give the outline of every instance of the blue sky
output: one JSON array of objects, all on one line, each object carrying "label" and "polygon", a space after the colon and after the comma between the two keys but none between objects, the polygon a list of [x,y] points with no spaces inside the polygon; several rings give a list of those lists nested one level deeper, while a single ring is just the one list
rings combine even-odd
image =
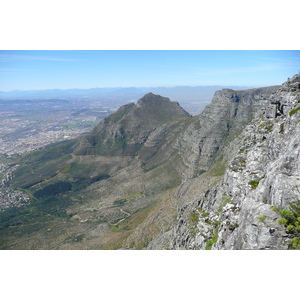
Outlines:
[{"label": "blue sky", "polygon": [[0,91],[8,91],[18,89],[22,90],[39,89],[55,89],[109,87],[130,87],[171,86],[184,85],[188,86],[203,85],[228,85],[256,87],[281,84],[287,79],[300,71],[300,51],[296,50],[291,51],[269,50],[251,51],[241,50],[217,50],[213,51],[203,50],[119,50],[111,51],[107,50],[57,51],[36,50],[16,51],[5,50],[0,52]]}]

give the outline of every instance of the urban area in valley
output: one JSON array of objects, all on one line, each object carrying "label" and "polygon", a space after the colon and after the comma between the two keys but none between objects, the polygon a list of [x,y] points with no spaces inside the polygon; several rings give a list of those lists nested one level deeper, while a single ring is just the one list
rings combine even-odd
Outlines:
[{"label": "urban area in valley", "polygon": [[[29,196],[22,191],[13,189],[9,186],[9,182],[18,166],[12,163],[16,158],[25,153],[42,148],[50,144],[75,138],[91,130],[100,120],[114,112],[122,105],[137,101],[126,97],[117,96],[113,99],[107,100],[90,97],[89,99],[84,100],[76,98],[56,99],[41,99],[33,98],[29,100],[23,99],[18,100],[14,99],[4,100],[0,100],[0,212],[13,207],[19,207],[27,204],[29,200]],[[186,110],[193,115],[198,114],[209,101],[184,100],[179,103]]]},{"label": "urban area in valley", "polygon": [[30,151],[42,148],[49,144],[75,138],[84,133],[87,132],[103,118],[114,112],[118,108],[118,104],[102,104],[97,101],[57,100],[0,100],[0,212],[12,207],[19,207],[27,204],[29,200],[28,195],[22,191],[12,189],[8,184],[17,166],[10,163],[20,155]]}]

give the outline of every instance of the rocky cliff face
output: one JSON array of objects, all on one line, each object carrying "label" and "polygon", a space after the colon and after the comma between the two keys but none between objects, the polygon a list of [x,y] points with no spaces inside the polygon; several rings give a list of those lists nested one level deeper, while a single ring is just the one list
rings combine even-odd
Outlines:
[{"label": "rocky cliff face", "polygon": [[244,107],[239,116],[235,105],[228,105],[230,112],[240,118],[241,123],[237,122],[238,127],[246,117],[253,118],[237,137],[230,142],[223,150],[223,158],[228,161],[228,166],[222,179],[218,184],[208,190],[203,197],[180,208],[177,223],[174,230],[171,248],[176,249],[289,249],[291,238],[295,236],[287,232],[285,227],[277,222],[281,217],[272,207],[287,208],[289,203],[299,199],[300,189],[300,75],[296,75],[274,91],[272,87],[268,96],[263,96],[260,90],[240,92],[225,90],[217,92],[212,105],[217,102],[229,102],[235,99],[243,99],[240,105]]},{"label": "rocky cliff face", "polygon": [[270,97],[274,94],[278,87],[269,87],[243,91],[235,91],[226,89],[216,92],[212,101],[199,116],[194,117],[193,121],[187,129],[183,131],[173,146],[178,150],[186,166],[185,175],[188,178],[192,178],[198,175],[198,174],[211,168],[217,157],[221,155],[224,148],[232,138],[236,136],[249,121],[255,116],[259,114],[264,110],[271,110],[268,106]]}]

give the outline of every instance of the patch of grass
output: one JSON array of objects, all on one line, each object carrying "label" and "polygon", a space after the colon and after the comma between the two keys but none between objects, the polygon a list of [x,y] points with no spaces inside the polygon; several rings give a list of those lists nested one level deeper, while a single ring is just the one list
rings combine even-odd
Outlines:
[{"label": "patch of grass", "polygon": [[199,213],[195,212],[192,212],[190,215],[189,219],[190,221],[193,225],[197,225],[197,224],[199,220]]},{"label": "patch of grass", "polygon": [[226,204],[230,203],[231,199],[233,198],[231,197],[226,194],[225,193],[222,197],[221,201],[222,201],[219,207],[218,208],[218,213],[221,213]]},{"label": "patch of grass", "polygon": [[260,216],[258,217],[258,221],[262,222],[268,217],[265,215]]},{"label": "patch of grass", "polygon": [[200,216],[199,212],[191,212],[191,214],[190,214],[188,219],[189,221],[189,228],[190,226],[189,230],[192,236],[195,237],[197,232],[197,225],[199,221]]},{"label": "patch of grass", "polygon": [[252,180],[247,183],[250,185],[252,189],[256,189],[259,183],[259,180]]},{"label": "patch of grass", "polygon": [[263,122],[258,126],[261,128],[266,128],[267,131],[270,132],[272,131],[273,127],[274,124],[272,122],[268,121],[269,122]]},{"label": "patch of grass", "polygon": [[69,173],[71,168],[71,164],[67,164],[64,168],[59,171],[62,173]]},{"label": "patch of grass", "polygon": [[290,116],[294,115],[296,113],[300,110],[300,105],[298,108],[292,109],[289,113]]},{"label": "patch of grass", "polygon": [[218,238],[218,235],[219,227],[215,227],[213,233],[213,234],[210,240],[207,241],[205,246],[205,250],[211,250],[213,245],[217,242]]}]

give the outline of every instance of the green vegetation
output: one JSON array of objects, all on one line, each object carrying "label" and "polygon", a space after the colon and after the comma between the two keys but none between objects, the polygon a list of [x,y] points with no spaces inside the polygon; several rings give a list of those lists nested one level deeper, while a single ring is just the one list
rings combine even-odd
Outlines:
[{"label": "green vegetation", "polygon": [[232,162],[231,166],[232,170],[232,171],[236,172],[243,171],[243,170],[246,166],[246,160],[243,158],[239,156],[237,156]]},{"label": "green vegetation", "polygon": [[218,238],[218,234],[219,228],[218,226],[214,228],[213,234],[210,240],[207,241],[205,248],[205,250],[211,250],[213,245],[217,242]]},{"label": "green vegetation", "polygon": [[74,182],[70,183],[72,184],[72,191],[75,192],[79,191],[98,181],[106,179],[110,177],[109,175],[105,174],[100,174],[100,175],[93,177],[84,177],[80,175],[75,176],[74,178]]},{"label": "green vegetation", "polygon": [[[26,232],[29,234],[31,229],[35,231],[45,227],[47,222],[53,221],[56,218],[69,218],[70,216],[66,213],[67,207],[73,204],[72,197],[75,192],[79,191],[91,184],[95,182],[110,177],[107,175],[99,175],[91,178],[78,176],[73,178],[73,181],[58,181],[47,185],[33,192],[33,197],[28,206],[17,208],[12,208],[0,213],[0,229],[16,226],[19,227],[17,231],[23,232],[26,226]],[[28,190],[24,191],[30,194]],[[35,224],[35,226],[31,226],[31,224]]]},{"label": "green vegetation", "polygon": [[300,249],[300,239],[296,237],[292,239],[291,240],[291,248],[294,249]]},{"label": "green vegetation", "polygon": [[122,206],[126,201],[126,199],[118,199],[114,201],[113,204],[117,206]]},{"label": "green vegetation", "polygon": [[261,215],[263,216],[258,217],[258,221],[262,222],[268,217],[265,215]]},{"label": "green vegetation", "polygon": [[202,169],[198,172],[198,176],[199,176],[206,172],[207,171]]},{"label": "green vegetation", "polygon": [[278,222],[278,224],[283,225],[285,225],[289,222],[287,220],[283,218],[284,219],[279,219]]},{"label": "green vegetation", "polygon": [[201,215],[202,218],[205,218],[209,216],[209,213],[205,212],[200,208],[197,209]]},{"label": "green vegetation", "polygon": [[247,152],[245,151],[250,147],[248,146],[244,146],[246,147],[241,148],[238,153],[238,154],[242,154]]},{"label": "green vegetation", "polygon": [[44,150],[31,152],[24,154],[14,162],[21,166],[14,172],[14,177],[11,183],[14,187],[29,188],[38,183],[51,178],[55,176],[71,157],[71,152],[75,145],[74,141],[70,141],[62,142],[55,144],[51,144],[51,146],[47,146]]},{"label": "green vegetation", "polygon": [[252,189],[256,189],[259,183],[259,180],[252,180],[247,183],[250,185]]},{"label": "green vegetation", "polygon": [[239,227],[238,223],[233,223],[235,224],[229,224],[228,229],[232,231]]},{"label": "green vegetation", "polygon": [[286,233],[293,234],[295,237],[291,239],[291,243],[290,247],[293,249],[300,249],[300,239],[299,241],[300,233],[300,200],[297,200],[297,201],[289,203],[290,209],[280,209],[274,206],[273,205],[272,209],[280,214],[282,218],[278,220],[279,225],[284,225],[286,229]]},{"label": "green vegetation", "polygon": [[54,197],[48,196],[44,196],[38,199],[32,200],[30,204],[26,206],[18,208],[12,208],[0,213],[0,229],[8,228],[13,228],[18,227],[19,234],[26,233],[30,233],[38,230],[46,226],[47,223],[55,219],[59,218],[63,218],[65,219],[70,217],[66,212],[67,207],[72,204],[72,200],[67,195],[61,195],[61,194]]},{"label": "green vegetation", "polygon": [[272,122],[268,121],[266,122],[262,122],[259,126],[260,128],[264,128],[269,132],[271,132],[273,128],[273,124],[274,125]]},{"label": "green vegetation", "polygon": [[292,109],[289,113],[290,116],[294,115],[296,113],[300,110],[300,105],[298,108]]},{"label": "green vegetation", "polygon": [[226,194],[225,193],[222,197],[221,201],[222,201],[219,207],[218,208],[218,213],[221,213],[226,204],[230,203],[232,198],[233,197],[231,197]]},{"label": "green vegetation", "polygon": [[200,216],[199,212],[191,212],[191,214],[190,214],[188,219],[189,221],[189,230],[192,236],[195,237],[197,232],[197,225],[199,221]]},{"label": "green vegetation", "polygon": [[195,225],[196,226],[199,221],[199,216],[200,216],[198,212],[193,212],[190,214],[189,221],[193,224],[191,225]]},{"label": "green vegetation", "polygon": [[71,190],[72,189],[72,185],[68,182],[56,182],[58,183],[51,184],[42,189],[39,190],[34,193],[34,197],[39,198],[41,198],[52,197],[62,193],[64,193]]}]

